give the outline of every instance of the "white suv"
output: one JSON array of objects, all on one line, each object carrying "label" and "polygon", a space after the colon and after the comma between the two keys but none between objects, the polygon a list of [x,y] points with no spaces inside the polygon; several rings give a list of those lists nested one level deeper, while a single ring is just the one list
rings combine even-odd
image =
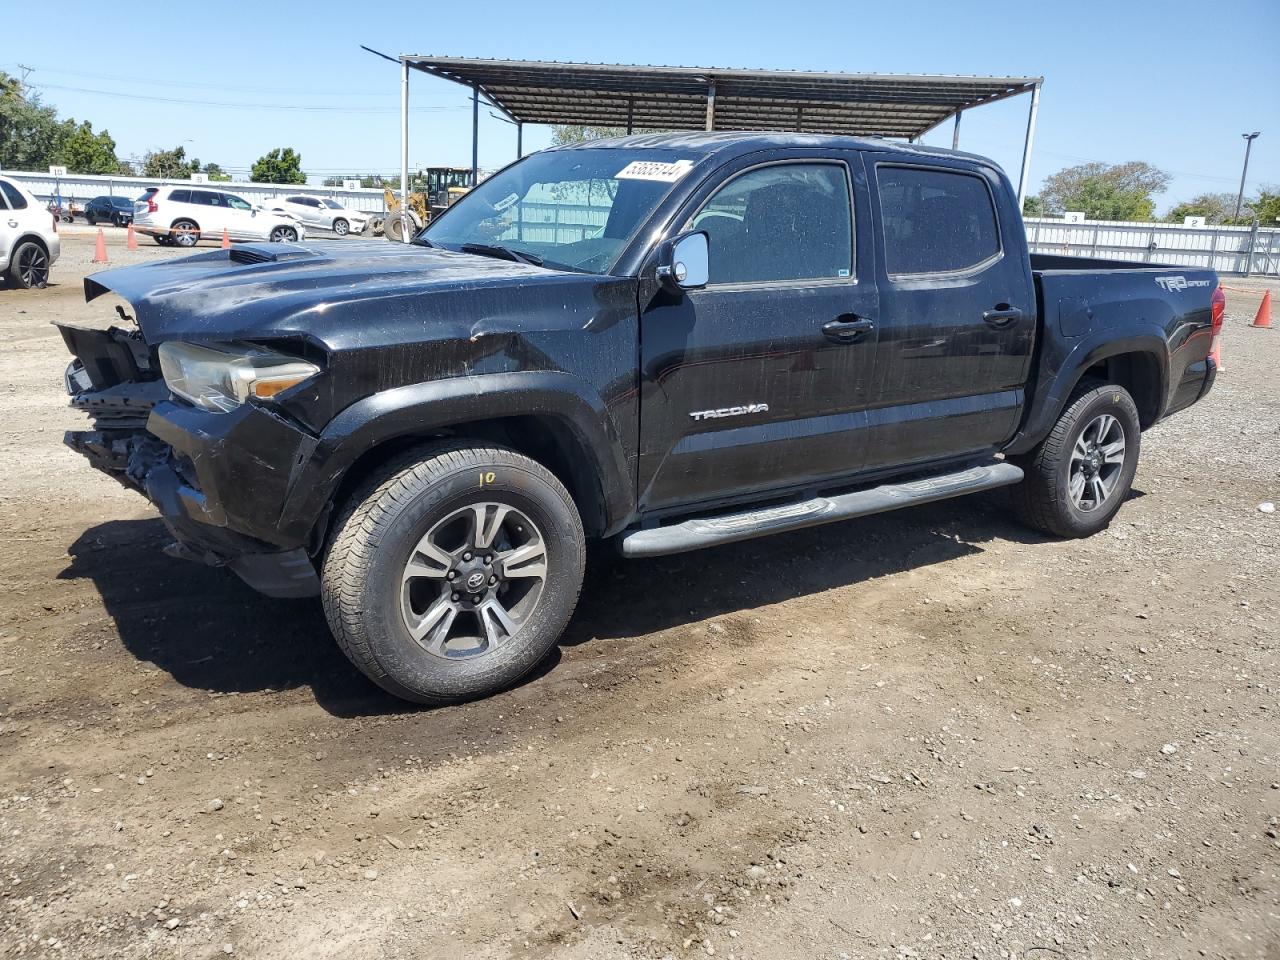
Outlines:
[{"label": "white suv", "polygon": [[14,181],[0,177],[0,274],[7,273],[10,283],[23,288],[43,288],[47,284],[51,267],[60,255],[60,240],[57,230],[57,221],[35,197]]},{"label": "white suv", "polygon": [[264,204],[268,209],[290,215],[307,225],[321,229],[330,230],[339,236],[345,236],[349,233],[362,233],[369,219],[369,214],[347,208],[333,199],[299,195],[272,198]]},{"label": "white suv", "polygon": [[224,229],[230,240],[268,240],[274,242],[296,241],[305,238],[305,229],[298,220],[288,215],[264,210],[233,194],[195,186],[188,187],[167,186],[148,189],[134,204],[134,227],[138,232],[149,234],[161,245],[195,246],[201,238],[220,239]]}]

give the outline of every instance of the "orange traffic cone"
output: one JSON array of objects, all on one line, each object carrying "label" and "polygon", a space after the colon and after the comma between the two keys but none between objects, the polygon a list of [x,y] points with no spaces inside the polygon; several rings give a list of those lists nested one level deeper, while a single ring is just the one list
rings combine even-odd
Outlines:
[{"label": "orange traffic cone", "polygon": [[126,246],[127,250],[133,251],[138,249],[136,237],[132,221],[129,221],[127,228],[127,241]]},{"label": "orange traffic cone", "polygon": [[93,263],[104,264],[108,262],[108,259],[106,251],[104,234],[102,228],[98,228],[94,256],[92,260]]},{"label": "orange traffic cone", "polygon": [[1269,289],[1264,292],[1264,295],[1254,320],[1251,325],[1256,328],[1260,328],[1267,329],[1271,327],[1271,294]]},{"label": "orange traffic cone", "polygon": [[1224,369],[1221,358],[1221,334],[1212,337],[1211,344],[1210,357],[1214,362],[1217,372],[1224,372]]},{"label": "orange traffic cone", "polygon": [[224,249],[229,249],[231,244],[230,243],[228,231],[226,227],[224,227],[222,238],[221,247]]}]

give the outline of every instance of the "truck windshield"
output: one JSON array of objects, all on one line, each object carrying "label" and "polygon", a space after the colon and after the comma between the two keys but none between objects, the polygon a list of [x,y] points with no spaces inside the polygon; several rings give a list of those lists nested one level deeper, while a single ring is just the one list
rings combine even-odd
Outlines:
[{"label": "truck windshield", "polygon": [[457,250],[467,247],[473,252],[508,251],[514,259],[540,260],[547,267],[593,273],[608,273],[627,244],[674,185],[694,167],[694,158],[671,151],[593,148],[536,153],[483,182],[419,234],[415,242]]}]

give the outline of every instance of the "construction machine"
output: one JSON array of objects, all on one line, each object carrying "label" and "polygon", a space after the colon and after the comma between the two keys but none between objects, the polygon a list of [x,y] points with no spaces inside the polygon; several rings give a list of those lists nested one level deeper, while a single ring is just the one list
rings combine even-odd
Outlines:
[{"label": "construction machine", "polygon": [[[437,167],[420,171],[411,179],[411,186],[422,186],[426,188],[411,192],[408,197],[407,213],[411,236],[470,189],[472,173],[469,168]],[[384,187],[384,196],[387,209],[383,223],[383,232],[386,239],[400,242],[403,238],[403,226],[400,197],[389,187]]]}]

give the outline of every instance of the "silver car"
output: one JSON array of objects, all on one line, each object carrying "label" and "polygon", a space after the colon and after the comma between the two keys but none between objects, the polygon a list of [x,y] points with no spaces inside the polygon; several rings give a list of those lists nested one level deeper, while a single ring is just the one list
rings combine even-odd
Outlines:
[{"label": "silver car", "polygon": [[369,214],[349,209],[333,199],[301,195],[292,195],[269,199],[265,204],[268,209],[288,214],[310,227],[329,230],[340,236],[363,232],[369,219]]}]

